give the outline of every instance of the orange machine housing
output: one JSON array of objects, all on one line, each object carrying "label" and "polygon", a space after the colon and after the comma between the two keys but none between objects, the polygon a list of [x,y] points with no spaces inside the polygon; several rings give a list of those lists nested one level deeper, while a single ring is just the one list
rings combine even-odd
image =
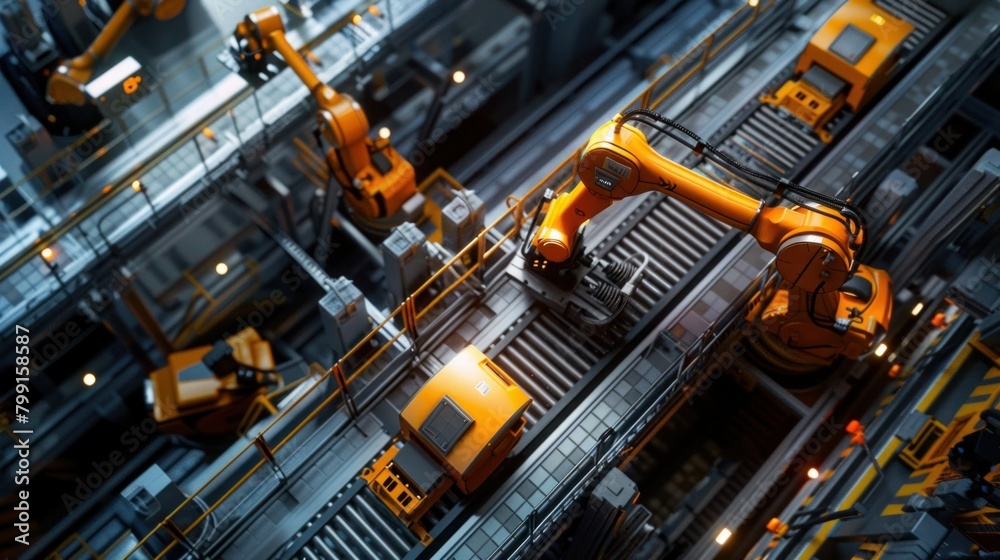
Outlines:
[{"label": "orange machine housing", "polygon": [[[211,350],[212,346],[202,346],[173,353],[169,356],[167,365],[150,374],[149,385],[152,392],[152,415],[162,432],[183,435],[203,434],[214,435],[234,433],[248,408],[257,397],[266,393],[267,389],[260,373],[256,373],[258,383],[251,387],[238,383],[236,370],[222,377],[209,374],[186,375],[200,366],[202,358]],[[239,362],[265,370],[272,370],[275,364],[269,342],[263,340],[253,328],[247,328],[225,340],[232,348],[233,357]]]},{"label": "orange machine housing", "polygon": [[764,96],[761,101],[784,109],[813,128],[823,141],[829,143],[833,138],[825,127],[844,106],[856,112],[866,105],[894,74],[904,40],[914,28],[910,23],[896,17],[868,0],[848,0],[814,35],[796,64],[795,77],[784,84],[775,94]]},{"label": "orange machine housing", "polygon": [[[884,335],[892,314],[892,280],[885,271],[860,264],[853,277],[836,292],[813,294],[783,283],[769,300],[761,301],[751,307],[747,315],[748,320],[759,319],[764,329],[761,338],[752,342],[761,357],[789,372],[797,370],[805,371],[830,364],[840,355],[854,361],[863,358]],[[817,328],[816,317],[829,321],[838,317],[853,317],[844,333],[839,333],[827,328]]]},{"label": "orange machine housing", "polygon": [[526,421],[523,415],[532,400],[493,362],[475,347],[470,345],[457,355],[417,391],[400,414],[400,434],[396,445],[391,446],[373,465],[362,472],[362,477],[385,505],[427,544],[432,539],[418,521],[453,484],[463,493],[470,493],[482,484],[507,456],[522,436]]},{"label": "orange machine housing", "polygon": [[[68,104],[81,106],[87,103],[85,88],[98,62],[109,54],[139,16],[146,17],[151,16],[159,20],[168,20],[177,16],[184,8],[187,0],[127,0],[121,3],[105,27],[84,52],[74,58],[62,61],[50,78],[47,87],[47,99],[50,103],[63,105]],[[80,6],[85,5],[85,0],[80,0]]]},{"label": "orange machine housing", "polygon": [[615,201],[651,191],[663,193],[703,214],[753,236],[761,247],[776,256],[776,268],[783,279],[772,297],[753,308],[747,319],[760,318],[765,331],[761,340],[773,365],[805,369],[828,364],[840,356],[858,360],[886,333],[892,306],[892,286],[889,274],[854,261],[865,232],[851,233],[833,208],[810,205],[790,207],[774,205],[717,182],[655,152],[640,129],[627,124],[621,114],[595,130],[582,154],[578,170],[580,181],[573,190],[559,194],[548,206],[531,243],[536,255],[527,262],[533,270],[544,271],[546,267],[573,259],[586,222],[612,205]]}]

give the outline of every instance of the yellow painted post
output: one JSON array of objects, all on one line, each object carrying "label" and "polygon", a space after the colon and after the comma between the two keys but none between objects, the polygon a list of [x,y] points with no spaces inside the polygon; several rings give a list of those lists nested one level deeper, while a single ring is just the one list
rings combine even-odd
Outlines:
[{"label": "yellow painted post", "polygon": [[478,267],[477,273],[481,288],[485,288],[486,278],[485,279],[486,267],[486,232],[484,231],[477,237],[477,254],[476,263],[474,266]]},{"label": "yellow painted post", "polygon": [[266,460],[271,464],[276,476],[280,481],[284,482],[286,477],[275,457],[272,450],[266,441],[263,433],[259,433],[253,440],[253,442]]},{"label": "yellow painted post", "polygon": [[403,317],[404,327],[415,344],[418,336],[416,304],[413,296],[409,296],[404,302],[403,309]]},{"label": "yellow painted post", "polygon": [[163,521],[162,525],[176,542],[182,544],[194,558],[201,558],[201,556],[190,541],[187,536],[175,523],[172,518],[169,517]]},{"label": "yellow painted post", "polygon": [[332,368],[332,373],[337,383],[342,395],[349,414],[352,418],[356,418],[358,414],[358,411],[351,395],[345,375],[343,366],[341,361],[337,361]]}]

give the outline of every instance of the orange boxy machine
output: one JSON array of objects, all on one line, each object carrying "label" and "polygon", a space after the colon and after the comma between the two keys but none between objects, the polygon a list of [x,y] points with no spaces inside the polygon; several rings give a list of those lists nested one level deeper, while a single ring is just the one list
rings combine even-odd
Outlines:
[{"label": "orange boxy machine", "polygon": [[[63,61],[49,79],[47,87],[47,98],[50,103],[62,105],[67,104],[82,106],[87,102],[87,97],[84,89],[90,79],[96,64],[110,52],[138,17],[154,17],[158,20],[167,20],[176,17],[184,8],[186,0],[124,0],[117,9],[109,22],[84,53],[68,61]],[[80,0],[82,6],[85,0]]]},{"label": "orange boxy machine", "polygon": [[432,538],[420,523],[421,516],[454,484],[463,493],[473,492],[499,466],[520,439],[526,422],[523,416],[532,400],[494,363],[475,347],[470,345],[457,355],[418,390],[400,414],[400,434],[396,441],[373,465],[361,472],[369,487],[390,510],[427,544]]},{"label": "orange boxy machine", "polygon": [[174,352],[169,356],[167,365],[151,373],[146,388],[146,400],[153,416],[162,432],[182,435],[215,435],[235,433],[249,406],[259,397],[267,392],[268,385],[278,382],[270,344],[261,338],[253,328],[247,328],[213,346],[205,346]]},{"label": "orange boxy machine", "polygon": [[332,147],[326,154],[327,163],[333,175],[343,188],[345,199],[352,212],[364,220],[378,220],[396,214],[410,197],[417,193],[414,170],[411,164],[398,153],[387,138],[372,139],[368,136],[369,124],[365,113],[356,101],[348,95],[339,93],[319,79],[299,52],[291,46],[286,37],[283,22],[277,8],[272,6],[252,12],[236,28],[235,37],[240,48],[238,58],[243,66],[251,69],[265,64],[265,53],[278,52],[309,90],[319,106],[317,118],[320,131]]},{"label": "orange boxy machine", "polygon": [[842,108],[846,107],[855,113],[866,105],[894,74],[904,41],[914,28],[911,24],[894,16],[869,0],[847,0],[814,35],[796,64],[795,75],[772,95],[765,95],[761,101],[784,109],[811,127],[825,143],[829,143],[833,136],[826,127]]},{"label": "orange boxy machine", "polygon": [[[827,364],[842,355],[854,360],[867,353],[886,332],[892,306],[892,287],[888,273],[859,264],[856,259],[864,244],[863,214],[853,204],[814,192],[793,183],[756,173],[739,165],[669,119],[645,109],[633,109],[600,127],[591,137],[579,165],[580,182],[572,191],[563,193],[551,201],[531,243],[529,266],[540,274],[569,265],[581,253],[581,229],[588,220],[621,199],[651,191],[663,193],[719,221],[753,236],[761,247],[774,254],[782,281],[778,289],[752,313],[761,320],[765,333],[760,341],[769,357],[778,356],[781,366],[812,368]],[[687,134],[697,141],[697,148],[732,166],[734,172],[763,183],[767,177],[776,194],[765,201],[718,183],[656,153],[641,130],[627,123],[631,120],[666,132],[668,126]],[[806,204],[790,207],[777,205],[786,190],[810,201]]]}]

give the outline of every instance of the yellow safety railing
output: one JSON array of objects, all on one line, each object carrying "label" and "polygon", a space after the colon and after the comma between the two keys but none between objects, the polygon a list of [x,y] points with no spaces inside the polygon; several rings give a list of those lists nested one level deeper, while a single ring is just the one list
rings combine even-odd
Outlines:
[{"label": "yellow safety railing", "polygon": [[[502,245],[516,236],[529,216],[540,209],[525,213],[525,208],[532,207],[545,190],[562,191],[575,182],[578,161],[584,146],[580,146],[548,175],[519,198],[507,197],[507,210],[486,227],[475,239],[446,263],[398,307],[377,325],[344,356],[320,376],[288,406],[277,414],[258,435],[216,472],[130,550],[126,557],[131,556],[143,547],[152,535],[164,529],[181,538],[189,534],[267,463],[276,461],[275,454],[287,445],[307,425],[339,397],[349,399],[348,387],[404,335],[409,335],[413,344],[417,342],[416,331],[420,320],[462,287],[472,275],[485,269],[489,258],[497,253]],[[752,0],[737,10],[704,39],[680,58],[628,105],[655,109],[696,72],[753,23],[760,14],[773,6],[776,0],[760,3]],[[174,516],[225,474],[246,453],[255,447],[260,454],[260,459],[197,518],[190,525],[179,530],[173,521]],[[332,377],[337,387],[272,447],[263,439],[275,426]],[[370,342],[398,317],[404,326],[372,352]],[[421,310],[415,307],[420,296],[430,293],[445,280],[447,274],[453,274],[457,277],[432,295],[430,300]],[[678,78],[676,71],[686,61],[695,61],[695,70],[685,69]],[[179,543],[176,538],[154,558],[161,558]],[[348,376],[344,377],[349,363],[363,359],[362,363]],[[499,234],[495,241],[489,241],[492,234]],[[676,77],[667,83],[667,76],[672,74]]]},{"label": "yellow safety railing", "polygon": [[[96,559],[99,558],[98,554],[92,549],[88,542],[81,537],[78,533],[73,533],[62,542],[56,548],[47,558],[47,560],[72,560],[79,557]],[[74,543],[79,544],[79,550],[69,556],[64,556],[61,551],[69,546]]]}]

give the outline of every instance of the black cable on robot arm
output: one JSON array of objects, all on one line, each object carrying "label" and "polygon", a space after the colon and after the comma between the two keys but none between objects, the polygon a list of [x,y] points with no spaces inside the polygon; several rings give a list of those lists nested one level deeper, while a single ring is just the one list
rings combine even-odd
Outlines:
[{"label": "black cable on robot arm", "polygon": [[[774,178],[766,175],[761,174],[737,164],[733,166],[727,165],[726,161],[722,161],[712,153],[706,153],[705,157],[714,163],[718,164],[736,176],[764,189],[772,191],[775,184]],[[652,122],[640,117],[634,117],[629,120],[644,124],[664,134],[693,150],[697,149],[697,145],[692,145],[668,129],[657,123]],[[852,220],[848,218],[835,216],[827,212],[817,209],[813,210],[841,222],[852,235],[856,235],[856,230],[852,231],[851,224]],[[809,198],[804,194],[799,192],[793,187],[797,186],[792,183],[792,192],[796,197]],[[785,196],[800,205],[805,203],[791,197]],[[719,152],[725,158],[730,158],[725,153]],[[838,206],[844,203],[838,200]]]},{"label": "black cable on robot arm", "polygon": [[[724,168],[734,175],[745,181],[770,192],[774,190],[772,182],[763,180],[752,175],[746,173],[740,169],[734,169],[722,162],[712,154],[703,154],[706,158]],[[671,131],[656,123],[640,118],[633,118],[632,120],[646,125],[662,133],[688,148],[694,151],[697,150],[697,145],[693,145],[688,143],[682,138]]]},{"label": "black cable on robot arm", "polygon": [[[656,112],[642,108],[625,111],[615,126],[615,133],[619,132],[622,125],[627,121],[636,121],[656,129],[695,151],[705,150],[705,157],[752,182],[773,192],[779,188],[792,192],[809,200],[837,209],[847,220],[846,228],[849,234],[856,237],[866,230],[866,220],[862,211],[856,204],[817,192],[790,181],[755,171],[745,166],[707,142],[695,133],[682,125]],[[668,126],[695,141],[696,145],[692,146],[673,133],[666,130],[662,125]],[[866,239],[864,237],[855,252],[856,256],[862,252]],[[661,124],[655,124],[641,117],[648,117]]]}]

